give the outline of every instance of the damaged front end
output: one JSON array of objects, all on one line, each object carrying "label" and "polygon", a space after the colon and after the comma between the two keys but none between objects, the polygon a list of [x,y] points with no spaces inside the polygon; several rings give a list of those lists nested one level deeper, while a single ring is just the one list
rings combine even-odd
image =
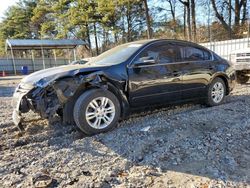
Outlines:
[{"label": "damaged front end", "polygon": [[12,104],[14,108],[12,117],[14,123],[18,126],[19,130],[22,130],[22,126],[21,126],[23,118],[22,119],[22,114],[30,111],[31,110],[39,114],[43,118],[49,119],[59,112],[63,107],[63,105],[67,102],[69,98],[73,96],[79,86],[80,85],[90,80],[90,78],[84,77],[76,77],[78,78],[68,77],[70,78],[65,78],[48,82],[44,79],[38,80],[40,81],[32,85],[21,82],[16,89],[13,97]]},{"label": "damaged front end", "polygon": [[[22,125],[22,121],[23,119],[22,114],[27,112],[31,110],[38,114],[43,118],[49,119],[57,114],[63,115],[63,109],[65,105],[75,94],[79,89],[83,90],[87,87],[97,87],[106,89],[110,86],[104,82],[108,81],[103,77],[103,71],[97,71],[97,72],[86,74],[88,75],[71,75],[67,77],[54,77],[53,81],[44,79],[39,80],[38,82],[32,85],[26,84],[21,82],[17,88],[13,96],[13,105],[14,109],[12,119],[13,117],[13,121],[21,131],[23,130]],[[67,113],[65,116],[66,117],[70,116]]]},{"label": "damaged front end", "polygon": [[15,92],[13,96],[12,104],[14,108],[12,117],[15,124],[20,129],[18,130],[22,130],[22,124],[23,118],[22,114],[29,112],[31,110],[37,113],[43,118],[49,118],[53,116],[57,111],[60,107],[61,105],[56,94],[55,89],[51,86],[50,85],[44,88],[42,87],[32,86],[28,86],[27,88],[27,84],[21,83],[20,83]]},{"label": "damaged front end", "polygon": [[22,121],[22,117],[21,114],[24,113],[28,112],[30,108],[27,103],[28,99],[27,100],[26,96],[29,92],[33,90],[34,87],[32,85],[28,84],[24,84],[20,83],[16,89],[13,96],[12,100],[13,112],[12,117],[14,124],[18,126],[19,130],[21,130],[21,128],[20,126]]}]

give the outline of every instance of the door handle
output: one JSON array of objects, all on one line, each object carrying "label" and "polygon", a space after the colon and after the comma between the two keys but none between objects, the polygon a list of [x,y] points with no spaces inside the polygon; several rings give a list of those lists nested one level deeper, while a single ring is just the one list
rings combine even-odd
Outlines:
[{"label": "door handle", "polygon": [[209,70],[213,70],[215,68],[211,65],[209,65]]},{"label": "door handle", "polygon": [[181,78],[175,78],[171,81],[176,82],[182,81],[179,79]]},{"label": "door handle", "polygon": [[177,71],[172,71],[174,72],[168,72],[170,73],[166,74],[167,75],[163,77],[164,79],[168,79],[172,77],[177,77],[181,76],[181,72]]}]

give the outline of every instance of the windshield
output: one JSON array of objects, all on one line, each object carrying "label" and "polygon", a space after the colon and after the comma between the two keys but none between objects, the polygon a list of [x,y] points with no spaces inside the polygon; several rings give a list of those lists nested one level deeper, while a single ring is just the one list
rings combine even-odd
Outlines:
[{"label": "windshield", "polygon": [[89,64],[108,65],[112,65],[119,64],[125,61],[143,45],[141,44],[130,43],[126,44],[120,45],[105,52],[94,58],[89,61]]}]

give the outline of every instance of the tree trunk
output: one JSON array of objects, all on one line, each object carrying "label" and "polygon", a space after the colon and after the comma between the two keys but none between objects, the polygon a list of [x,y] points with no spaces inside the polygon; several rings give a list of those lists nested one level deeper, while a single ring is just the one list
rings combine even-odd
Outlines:
[{"label": "tree trunk", "polygon": [[211,18],[211,5],[210,1],[207,2],[208,10],[208,18],[207,22],[208,28],[208,39],[210,43],[212,41],[211,24],[210,20]]},{"label": "tree trunk", "polygon": [[114,32],[114,37],[116,45],[118,42],[118,37],[116,32]]},{"label": "tree trunk", "polygon": [[184,39],[186,39],[186,14],[187,10],[186,12],[186,6],[184,4],[184,28],[183,26],[184,32]]},{"label": "tree trunk", "polygon": [[188,0],[187,3],[187,17],[188,31],[188,40],[191,40],[192,39],[191,30],[191,26],[190,13],[191,13],[190,10],[190,1]]},{"label": "tree trunk", "polygon": [[90,53],[93,58],[93,56],[92,47],[90,37],[89,26],[87,22],[85,26],[86,27],[87,41],[88,39],[89,49]]},{"label": "tree trunk", "polygon": [[[229,28],[232,28],[232,0],[229,0]],[[232,30],[230,30],[229,33],[229,39],[233,38],[232,37]]]},{"label": "tree trunk", "polygon": [[127,41],[125,42],[130,42],[131,40],[131,32],[132,28],[131,21],[130,6],[131,5],[128,5],[126,14],[127,22]]},{"label": "tree trunk", "polygon": [[182,1],[184,0],[179,0],[179,2],[183,4],[186,8],[186,14],[184,15],[187,15],[187,20],[188,34],[188,40],[191,40],[191,29],[190,14],[190,0]]},{"label": "tree trunk", "polygon": [[[247,19],[247,0],[244,0],[243,4],[243,8],[242,19],[242,25],[244,25],[246,23]],[[249,17],[249,19],[250,19],[250,18]]]},{"label": "tree trunk", "polygon": [[96,23],[94,23],[94,34],[96,49],[96,55],[99,55],[99,51],[98,44],[97,36]]},{"label": "tree trunk", "polygon": [[172,15],[173,25],[174,34],[174,38],[176,38],[176,25],[175,10],[175,4],[176,2],[172,0],[167,0],[168,4],[169,3],[171,15]]},{"label": "tree trunk", "polygon": [[102,52],[106,51],[107,41],[106,35],[107,37],[106,32],[104,27],[103,29],[103,41],[102,48]]},{"label": "tree trunk", "polygon": [[152,34],[151,25],[149,11],[148,7],[147,0],[143,0],[145,8],[146,21],[147,25],[147,35],[148,39],[151,39],[152,38]]},{"label": "tree trunk", "polygon": [[235,28],[238,28],[240,21],[240,5],[239,0],[235,0]]},{"label": "tree trunk", "polygon": [[191,8],[192,22],[192,37],[193,41],[197,42],[196,41],[196,23],[195,8],[195,1],[193,0],[191,0]]}]

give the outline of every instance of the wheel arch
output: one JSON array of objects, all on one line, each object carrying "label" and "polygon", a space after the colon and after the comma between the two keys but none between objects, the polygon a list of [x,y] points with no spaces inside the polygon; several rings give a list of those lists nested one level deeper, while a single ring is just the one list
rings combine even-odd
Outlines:
[{"label": "wheel arch", "polygon": [[123,91],[118,89],[115,85],[110,82],[101,82],[97,85],[93,85],[87,82],[85,82],[80,85],[73,96],[67,101],[63,107],[63,122],[66,123],[74,123],[73,112],[74,107],[75,103],[79,96],[80,96],[85,92],[92,89],[102,89],[107,90],[113,93],[117,98],[120,103],[121,109],[121,118],[125,118],[128,114],[129,104],[126,96],[123,92]]},{"label": "wheel arch", "polygon": [[229,86],[229,80],[228,76],[222,73],[217,73],[219,74],[214,75],[210,82],[210,83],[216,78],[220,78],[224,81],[226,88],[226,95],[228,95],[230,91]]}]

